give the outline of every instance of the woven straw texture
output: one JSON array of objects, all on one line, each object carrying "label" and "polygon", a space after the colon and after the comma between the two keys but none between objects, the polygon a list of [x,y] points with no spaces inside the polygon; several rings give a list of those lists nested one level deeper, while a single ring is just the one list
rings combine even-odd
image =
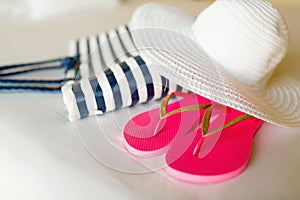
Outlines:
[{"label": "woven straw texture", "polygon": [[153,3],[146,4],[138,8],[132,16],[131,23],[133,38],[142,55],[160,74],[191,91],[217,102],[231,107],[276,125],[291,127],[300,127],[300,83],[283,74],[273,74],[275,68],[285,55],[288,44],[288,30],[281,15],[272,5],[265,1],[259,0],[218,0],[198,15],[197,19],[175,8],[164,5]]}]

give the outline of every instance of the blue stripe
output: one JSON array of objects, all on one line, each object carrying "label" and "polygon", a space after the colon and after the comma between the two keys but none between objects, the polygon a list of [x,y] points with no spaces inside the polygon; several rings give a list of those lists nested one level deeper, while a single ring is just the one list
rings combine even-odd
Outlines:
[{"label": "blue stripe", "polygon": [[119,85],[116,80],[115,76],[111,70],[112,69],[107,69],[105,72],[105,74],[108,80],[113,93],[114,100],[115,104],[115,109],[121,108],[123,104],[122,99],[122,98]]},{"label": "blue stripe", "polygon": [[91,56],[90,41],[88,37],[86,42],[87,44],[88,58],[89,73],[89,77],[90,76],[94,75],[93,63],[92,62]]},{"label": "blue stripe", "polygon": [[130,89],[132,102],[131,106],[132,106],[138,103],[139,99],[139,95],[137,87],[137,84],[132,72],[126,62],[121,62],[120,65],[126,77]]},{"label": "blue stripe", "polygon": [[163,98],[168,95],[169,91],[169,80],[162,76],[161,75],[162,85],[162,94],[161,98]]},{"label": "blue stripe", "polygon": [[136,46],[133,39],[131,32],[128,26],[126,25],[125,24],[125,28],[129,35],[131,40],[135,47],[136,47]]},{"label": "blue stripe", "polygon": [[106,63],[105,63],[101,48],[100,39],[99,41],[99,37],[98,34],[96,38],[98,47],[99,55],[100,60],[102,69],[105,70],[106,66]]},{"label": "blue stripe", "polygon": [[154,95],[154,89],[153,80],[151,75],[148,69],[146,64],[143,59],[139,56],[134,57],[135,60],[139,66],[143,74],[145,80],[147,91],[147,101],[149,101],[153,99]]},{"label": "blue stripe", "polygon": [[178,85],[177,84],[176,91],[182,91],[183,90],[182,86]]},{"label": "blue stripe", "polygon": [[85,97],[80,85],[81,84],[75,83],[72,88],[74,95],[76,99],[76,103],[80,113],[81,118],[87,117],[89,114],[89,113],[85,99]]},{"label": "blue stripe", "polygon": [[125,46],[120,35],[119,31],[116,29],[116,33],[118,37],[118,38],[123,50],[124,51],[126,56],[128,57],[132,57],[132,54],[130,53],[129,52]]},{"label": "blue stripe", "polygon": [[96,77],[95,78],[91,78],[90,81],[91,86],[94,93],[97,105],[97,109],[102,111],[103,113],[106,112],[106,107],[105,100],[104,100],[102,88],[100,86],[98,81]]},{"label": "blue stripe", "polygon": [[[131,71],[130,67],[128,66],[126,62],[121,62],[120,65],[127,79],[127,81],[129,85],[131,93],[132,104],[130,105],[132,106],[138,103],[139,101],[139,95],[137,87],[137,84],[132,72]],[[116,33],[118,37],[120,43],[124,52],[127,57],[132,57],[132,56],[128,51],[123,42],[119,32],[118,29],[116,29]]]},{"label": "blue stripe", "polygon": [[[78,61],[80,61],[80,56],[81,58],[80,51],[79,40],[77,40],[76,43],[76,56]],[[79,80],[81,77],[80,70],[79,66],[75,73],[75,80]]]},{"label": "blue stripe", "polygon": [[107,41],[109,45],[110,49],[113,59],[114,62],[119,63],[121,62],[117,56],[115,52],[111,43],[110,36],[109,38],[108,32],[106,35]]}]

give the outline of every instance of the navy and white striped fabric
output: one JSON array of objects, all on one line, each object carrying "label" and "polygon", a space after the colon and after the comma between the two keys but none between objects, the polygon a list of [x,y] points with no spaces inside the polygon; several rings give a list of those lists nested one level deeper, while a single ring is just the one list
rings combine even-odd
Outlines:
[{"label": "navy and white striped fabric", "polygon": [[[186,91],[180,86],[170,82],[153,70],[139,53],[135,46],[131,36],[130,29],[126,26],[119,26],[119,27],[106,33],[101,34],[75,40],[70,42],[70,55],[80,55],[82,63],[76,75],[76,80],[67,82],[62,88],[63,97],[69,113],[69,118],[71,121],[93,115],[100,114],[118,109],[122,107],[132,106],[136,104],[162,98],[170,92],[179,91]],[[70,71],[68,76],[72,76],[74,72]]]}]

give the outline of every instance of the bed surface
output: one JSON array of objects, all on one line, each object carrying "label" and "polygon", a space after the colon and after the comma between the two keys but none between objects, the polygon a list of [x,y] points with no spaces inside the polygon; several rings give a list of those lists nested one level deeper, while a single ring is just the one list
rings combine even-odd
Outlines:
[{"label": "bed surface", "polygon": [[[250,161],[246,171],[236,178],[222,183],[210,185],[194,185],[170,179],[161,171],[154,173],[138,174],[124,173],[110,168],[100,163],[85,149],[80,139],[80,134],[90,130],[80,123],[72,123],[68,121],[66,109],[61,94],[11,93],[0,93],[0,191],[0,199],[70,199],[74,200],[81,199],[182,199],[300,199],[300,129],[291,129],[278,127],[265,123],[255,137]],[[111,29],[120,24],[127,23],[134,8],[145,1],[129,1],[114,8],[105,11],[97,9],[90,9],[78,11],[64,15],[36,21],[1,21],[0,54],[0,63],[13,63],[54,57],[66,54],[67,50],[67,43],[70,38],[89,35]],[[287,70],[300,81],[300,23],[300,6],[292,4],[278,4],[279,8],[286,18],[291,34],[291,46],[287,56],[279,70]],[[164,0],[164,2],[178,6],[192,14],[198,13],[210,1],[198,2],[170,1]],[[97,120],[104,120],[106,116],[100,116]]]}]

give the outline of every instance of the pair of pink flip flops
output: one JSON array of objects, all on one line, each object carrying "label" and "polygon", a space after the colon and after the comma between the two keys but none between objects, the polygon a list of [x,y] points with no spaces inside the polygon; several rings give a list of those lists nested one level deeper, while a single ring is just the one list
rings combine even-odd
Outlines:
[{"label": "pair of pink flip flops", "polygon": [[[162,101],[161,108],[154,109],[140,114],[132,118],[125,126],[124,131],[125,145],[129,152],[137,156],[146,157],[152,157],[165,154],[165,161],[167,165],[165,171],[170,175],[181,180],[197,183],[211,183],[224,181],[239,175],[245,168],[249,159],[253,138],[258,129],[262,126],[263,121],[241,112],[215,103],[205,98],[195,94],[186,94],[177,92],[168,96]],[[168,102],[172,96],[181,96],[181,99],[169,105]]]}]

